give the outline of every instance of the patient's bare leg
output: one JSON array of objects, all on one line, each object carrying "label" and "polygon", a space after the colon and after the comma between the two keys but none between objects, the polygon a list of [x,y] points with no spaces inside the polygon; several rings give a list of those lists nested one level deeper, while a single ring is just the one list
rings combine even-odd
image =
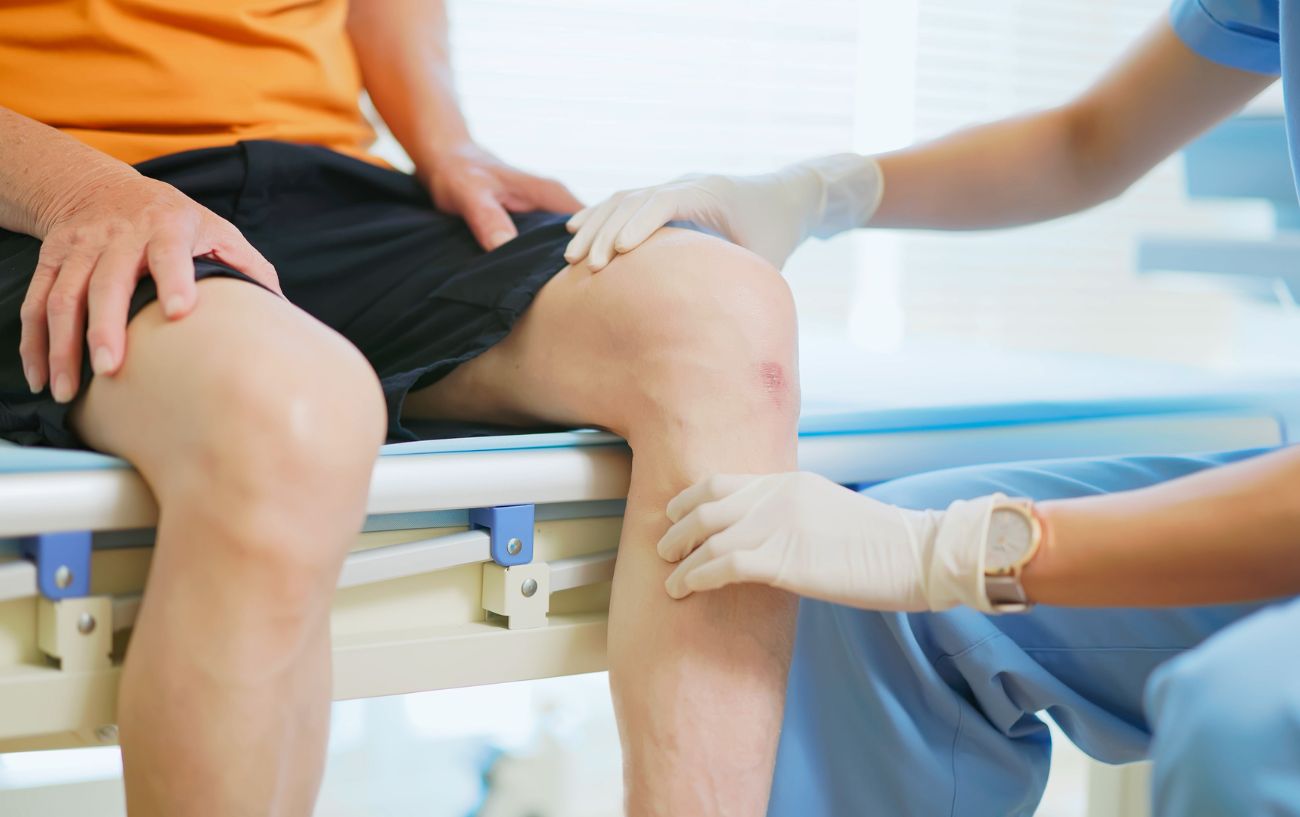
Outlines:
[{"label": "patient's bare leg", "polygon": [[798,398],[793,307],[786,286],[774,269],[745,251],[696,234],[669,230],[594,276],[583,267],[566,269],[542,291],[532,309],[504,343],[408,401],[407,412],[424,416],[482,418],[521,423],[545,421],[606,426],[628,438],[634,452],[633,475],[615,579],[610,624],[611,682],[624,745],[628,815],[740,815],[756,817],[765,813],[792,638],[793,600],[775,591],[750,585],[673,602],[661,587],[670,567],[660,561],[653,547],[668,524],[664,511],[668,499],[694,480],[718,471],[753,473],[793,469]]},{"label": "patient's bare leg", "polygon": [[118,709],[131,817],[310,816],[324,760],[330,695],[329,606],[341,562],[363,519],[368,480],[384,430],[384,407],[377,381],[363,358],[346,341],[283,301],[245,282],[211,278],[200,283],[199,305],[191,316],[169,324],[153,304],[130,324],[125,366],[114,378],[95,378],[74,417],[79,432],[92,446],[124,456],[136,465],[160,503],[158,535],[148,587],[124,668]]}]

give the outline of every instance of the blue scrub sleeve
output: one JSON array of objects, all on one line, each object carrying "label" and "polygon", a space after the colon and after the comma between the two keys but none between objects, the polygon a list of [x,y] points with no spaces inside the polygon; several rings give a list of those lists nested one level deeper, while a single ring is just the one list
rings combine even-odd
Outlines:
[{"label": "blue scrub sleeve", "polygon": [[1233,68],[1268,75],[1281,74],[1279,39],[1279,0],[1175,0],[1171,12],[1171,23],[1176,33],[1194,52],[1210,60]]}]

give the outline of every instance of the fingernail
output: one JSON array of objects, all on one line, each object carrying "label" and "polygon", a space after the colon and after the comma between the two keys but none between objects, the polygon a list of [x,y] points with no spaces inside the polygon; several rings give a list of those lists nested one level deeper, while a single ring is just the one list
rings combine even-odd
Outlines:
[{"label": "fingernail", "polygon": [[35,368],[33,367],[26,367],[24,370],[25,377],[30,390],[34,395],[41,391]]},{"label": "fingernail", "polygon": [[73,393],[70,378],[65,374],[60,374],[55,377],[52,388],[52,394],[56,402],[63,403],[69,402],[73,398]]},{"label": "fingernail", "polygon": [[92,354],[92,370],[99,375],[105,374],[111,370],[113,366],[113,356],[107,347],[100,346],[95,349]]},{"label": "fingernail", "polygon": [[164,314],[169,318],[177,317],[184,309],[184,299],[179,295],[172,295],[166,299],[163,305]]},{"label": "fingernail", "polygon": [[513,239],[514,235],[507,231],[502,230],[494,233],[488,238],[492,249],[496,249]]}]

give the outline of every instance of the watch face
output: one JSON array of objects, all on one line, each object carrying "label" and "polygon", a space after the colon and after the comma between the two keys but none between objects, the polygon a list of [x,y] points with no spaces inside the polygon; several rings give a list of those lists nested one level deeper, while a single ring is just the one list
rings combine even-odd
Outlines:
[{"label": "watch face", "polygon": [[1008,508],[997,508],[991,514],[985,569],[989,571],[1006,570],[1018,564],[1028,553],[1033,541],[1033,529],[1029,518],[1016,510]]}]

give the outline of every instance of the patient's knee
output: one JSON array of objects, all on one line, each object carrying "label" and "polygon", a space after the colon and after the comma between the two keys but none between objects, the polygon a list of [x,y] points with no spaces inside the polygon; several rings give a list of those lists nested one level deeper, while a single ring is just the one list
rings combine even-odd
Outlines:
[{"label": "patient's knee", "polygon": [[634,286],[626,305],[628,315],[615,317],[623,322],[622,338],[638,361],[638,374],[645,379],[651,397],[674,401],[738,400],[781,413],[798,414],[795,310],[790,290],[778,271],[758,257],[738,247],[705,236],[670,232],[665,240],[651,241],[627,257],[630,283]]},{"label": "patient's knee", "polygon": [[310,345],[309,353],[296,355],[270,349],[261,357],[218,366],[207,380],[208,393],[195,411],[195,435],[177,456],[188,458],[191,467],[172,470],[177,478],[159,490],[165,513],[171,503],[196,522],[205,524],[221,554],[213,554],[215,566],[239,574],[253,593],[260,586],[274,587],[291,605],[331,583],[345,547],[362,520],[369,479],[385,427],[385,408],[377,380],[363,358],[348,346]]}]

